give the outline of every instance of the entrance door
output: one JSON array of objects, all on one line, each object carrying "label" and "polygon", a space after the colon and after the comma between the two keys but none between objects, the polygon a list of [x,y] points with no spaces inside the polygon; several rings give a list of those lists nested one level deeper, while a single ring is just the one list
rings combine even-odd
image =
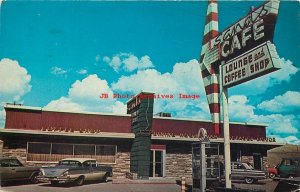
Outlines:
[{"label": "entrance door", "polygon": [[253,154],[254,168],[260,170],[262,169],[262,158],[260,153],[255,153]]},{"label": "entrance door", "polygon": [[164,175],[164,156],[165,150],[151,150],[150,161],[149,177],[163,177]]}]

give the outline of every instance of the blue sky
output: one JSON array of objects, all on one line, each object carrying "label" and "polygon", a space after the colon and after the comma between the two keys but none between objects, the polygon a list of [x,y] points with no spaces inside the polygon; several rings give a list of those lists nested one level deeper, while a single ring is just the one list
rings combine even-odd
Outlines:
[{"label": "blue sky", "polygon": [[[210,118],[199,67],[197,60],[200,54],[207,3],[203,1],[181,2],[167,1],[163,2],[77,1],[5,1],[1,6],[0,53],[0,104],[16,101],[25,105],[45,107],[52,109],[121,113],[125,113],[126,99],[115,99],[111,97],[105,100],[98,98],[101,93],[135,94],[142,90],[146,90],[161,94],[172,94],[176,97],[171,100],[157,99],[155,105],[155,112],[171,112],[173,116],[187,118],[206,119]],[[276,137],[281,141],[300,144],[300,90],[299,86],[300,78],[299,72],[300,24],[300,3],[282,1],[275,32],[274,42],[277,48],[278,53],[284,64],[282,69],[274,73],[235,87],[229,90],[230,102],[230,118],[233,121],[267,123],[269,126],[267,130],[268,135]],[[219,26],[220,32],[246,14],[252,6],[259,6],[263,2],[240,1],[220,1],[219,6]],[[178,93],[195,94],[200,94],[200,99],[178,99]],[[0,128],[4,124],[5,114],[1,107],[1,119]]]}]

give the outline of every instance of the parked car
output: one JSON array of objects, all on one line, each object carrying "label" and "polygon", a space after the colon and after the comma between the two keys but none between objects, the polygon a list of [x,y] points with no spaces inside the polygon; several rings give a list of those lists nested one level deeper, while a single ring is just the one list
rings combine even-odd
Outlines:
[{"label": "parked car", "polygon": [[40,167],[30,167],[24,166],[18,158],[14,157],[1,157],[0,160],[0,175],[1,183],[8,181],[17,180],[27,180],[33,183],[38,183],[37,177],[39,173],[40,169]]},{"label": "parked car", "polygon": [[269,178],[274,179],[277,175],[278,177],[278,165],[274,167],[268,167],[267,170]]},{"label": "parked car", "polygon": [[265,171],[258,170],[254,170],[254,168],[246,163],[236,162],[232,162],[231,167],[231,179],[234,180],[244,180],[246,184],[251,184],[258,181],[259,180],[266,179],[267,177],[267,172]]},{"label": "parked car", "polygon": [[278,166],[278,175],[280,175],[280,177],[285,177],[283,178],[292,177],[299,177],[300,175],[300,157],[296,157],[298,158],[283,158],[281,162]]},{"label": "parked car", "polygon": [[112,175],[112,167],[106,166],[98,166],[96,159],[84,158],[68,158],[62,160],[54,167],[50,167],[42,168],[39,177],[38,175],[38,180],[42,182],[49,182],[53,185],[60,183],[73,183],[77,185],[82,185],[86,181],[102,181],[107,182],[108,177]]}]

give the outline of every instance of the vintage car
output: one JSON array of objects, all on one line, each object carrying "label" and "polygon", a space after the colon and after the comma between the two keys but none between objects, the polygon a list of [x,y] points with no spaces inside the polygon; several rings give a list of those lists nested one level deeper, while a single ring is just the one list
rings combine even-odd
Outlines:
[{"label": "vintage car", "polygon": [[0,175],[1,183],[8,181],[17,180],[27,180],[33,183],[38,183],[37,177],[39,173],[40,169],[40,167],[30,167],[24,166],[18,158],[14,157],[1,157],[0,160]]},{"label": "vintage car", "polygon": [[281,177],[285,178],[292,177],[300,177],[300,157],[295,157],[297,158],[283,158],[281,162],[277,167],[278,171],[278,175]]},{"label": "vintage car", "polygon": [[278,165],[274,167],[268,167],[267,170],[269,178],[274,179],[277,175],[278,177]]},{"label": "vintage car", "polygon": [[112,168],[107,166],[106,167],[102,166],[98,166],[96,159],[84,158],[66,158],[68,159],[63,159],[54,167],[50,167],[42,168],[38,177],[38,180],[42,182],[49,182],[53,185],[60,183],[73,183],[76,185],[82,185],[86,181],[102,181],[107,182],[107,178],[112,175]]},{"label": "vintage car", "polygon": [[267,177],[267,172],[259,170],[254,170],[254,168],[246,163],[238,162],[232,162],[231,167],[232,165],[231,174],[231,179],[234,180],[244,180],[247,184],[251,184],[259,180],[266,179]]}]

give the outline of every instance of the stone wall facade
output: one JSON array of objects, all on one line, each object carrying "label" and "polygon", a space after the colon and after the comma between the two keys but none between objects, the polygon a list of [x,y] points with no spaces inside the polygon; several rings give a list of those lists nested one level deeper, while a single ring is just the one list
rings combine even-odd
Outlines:
[{"label": "stone wall facade", "polygon": [[179,154],[173,153],[167,153],[166,156],[166,177],[176,177],[176,178],[184,176],[188,178],[192,178],[192,154],[183,154],[177,153]]},{"label": "stone wall facade", "polygon": [[26,162],[26,148],[17,148],[15,149],[3,148],[2,153],[3,157],[17,157],[24,162]]},{"label": "stone wall facade", "polygon": [[113,167],[113,177],[116,178],[125,178],[127,173],[130,172],[130,152],[119,152],[117,153],[116,164],[115,164],[110,165]]},{"label": "stone wall facade", "polygon": [[[113,177],[116,178],[125,178],[127,173],[130,171],[130,152],[117,152],[116,163],[112,164],[105,164],[113,167]],[[44,162],[30,162],[26,161],[26,148],[19,148],[15,149],[3,148],[2,155],[2,156],[7,157],[17,157],[27,166],[46,166],[55,164],[56,163]]]}]

